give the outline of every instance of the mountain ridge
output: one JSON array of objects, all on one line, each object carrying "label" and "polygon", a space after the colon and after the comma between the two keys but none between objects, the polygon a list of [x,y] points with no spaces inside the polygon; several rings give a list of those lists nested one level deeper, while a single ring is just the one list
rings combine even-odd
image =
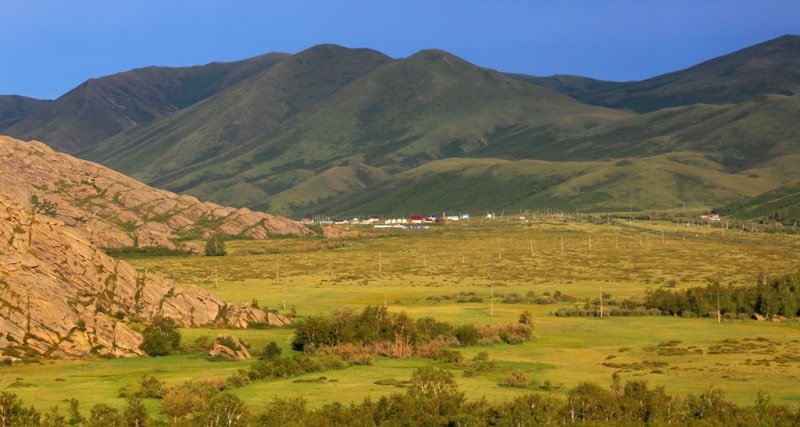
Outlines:
[{"label": "mountain ridge", "polygon": [[128,128],[168,115],[233,85],[285,59],[288,54],[271,53],[245,60],[227,63],[213,62],[204,66],[184,67],[146,67],[99,78],[92,78],[5,129],[5,133],[18,139],[47,141],[53,147],[61,151],[72,153],[85,149]]},{"label": "mountain ridge", "polygon": [[729,54],[710,59],[688,68],[670,72],[639,81],[627,82],[610,82],[575,76],[561,76],[541,77],[514,75],[518,78],[550,87],[568,94],[583,102],[615,108],[625,108],[642,113],[670,107],[691,105],[698,103],[720,104],[741,102],[760,96],[771,94],[793,95],[800,90],[800,37],[793,35],[785,35],[780,37],[737,50]]},{"label": "mountain ridge", "polygon": [[[796,132],[791,126],[798,102],[794,94],[800,68],[800,37],[785,36],[702,62],[696,66],[637,82],[607,82],[574,76],[535,77],[502,73],[475,65],[439,49],[427,49],[399,60],[368,49],[352,49],[334,45],[319,45],[286,57],[266,69],[175,112],[128,129],[77,152],[83,157],[104,163],[151,184],[236,206],[245,206],[287,215],[358,213],[354,200],[365,200],[358,194],[373,194],[401,174],[446,158],[461,158],[463,163],[484,158],[562,162],[612,162],[627,159],[654,159],[668,153],[690,151],[710,160],[735,182],[738,174],[753,171],[790,180],[795,177],[764,170],[797,153]],[[609,209],[608,204],[595,200],[582,209]],[[550,197],[546,203],[572,204],[566,197]],[[744,193],[731,194],[731,202],[739,202]],[[538,175],[537,170],[529,170],[522,181]],[[621,177],[635,187],[637,176]],[[586,103],[607,103],[615,108],[593,106]],[[771,181],[768,190],[784,183]],[[452,174],[440,179],[462,179]],[[691,187],[710,191],[708,185]]]}]

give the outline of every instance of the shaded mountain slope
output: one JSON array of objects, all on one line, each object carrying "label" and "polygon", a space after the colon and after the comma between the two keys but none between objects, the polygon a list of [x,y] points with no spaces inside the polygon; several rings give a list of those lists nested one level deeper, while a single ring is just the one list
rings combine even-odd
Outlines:
[{"label": "shaded mountain slope", "polygon": [[146,126],[142,126],[113,138],[94,148],[80,153],[81,157],[99,161],[116,169],[159,186],[190,171],[204,169],[227,158],[235,158],[241,151],[240,146],[256,138],[267,139],[280,132],[285,123],[294,120],[319,102],[365,74],[391,61],[389,57],[368,49],[347,49],[333,45],[320,45],[297,54],[263,73],[228,90],[182,111],[173,116]]},{"label": "shaded mountain slope", "polygon": [[687,69],[665,74],[641,81],[625,83],[605,82],[580,77],[564,76],[543,77],[519,76],[517,77],[558,90],[588,104],[630,109],[639,112],[648,112],[670,107],[691,105],[696,103],[717,104],[739,103],[762,95],[775,94],[791,95],[800,92],[800,36],[788,35],[752,46],[702,63]]},{"label": "shaded mountain slope", "polygon": [[0,95],[0,133],[4,132],[7,128],[31,115],[40,109],[48,105],[50,101],[41,100],[22,96],[12,95]]},{"label": "shaded mountain slope", "polygon": [[89,147],[119,132],[170,114],[210,96],[270,67],[286,58],[286,54],[273,53],[246,60],[228,63],[213,63],[202,66],[178,68],[162,67],[143,68],[89,80],[6,129],[4,133],[20,139],[33,139],[45,141],[57,150],[72,153]]}]

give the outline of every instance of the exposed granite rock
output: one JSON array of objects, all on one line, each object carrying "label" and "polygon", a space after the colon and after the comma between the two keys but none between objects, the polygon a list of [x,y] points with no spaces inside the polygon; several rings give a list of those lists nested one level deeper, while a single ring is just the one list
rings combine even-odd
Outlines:
[{"label": "exposed granite rock", "polygon": [[197,198],[156,189],[97,164],[54,151],[40,142],[24,142],[0,135],[0,187],[8,197],[24,205],[30,205],[33,195],[41,202],[51,203],[55,206],[54,217],[66,224],[86,230],[93,244],[101,248],[138,247],[161,247],[171,249],[182,249],[178,239],[185,236],[204,238],[216,231],[229,235],[262,239],[281,234],[308,235],[314,233],[296,221],[244,208],[223,207],[209,202],[201,202]]},{"label": "exposed granite rock", "polygon": [[245,342],[236,337],[226,334],[219,334],[216,338],[213,346],[208,355],[213,358],[219,358],[227,360],[246,360],[252,358]]},{"label": "exposed granite rock", "polygon": [[127,263],[110,258],[100,248],[138,245],[175,247],[172,239],[196,225],[193,221],[213,219],[234,234],[249,235],[257,230],[304,233],[307,229],[288,220],[240,209],[224,208],[188,197],[152,189],[107,169],[54,152],[40,143],[25,143],[0,136],[0,301],[0,357],[12,361],[24,355],[64,358],[87,357],[93,354],[118,357],[140,356],[141,335],[127,325],[132,320],[146,322],[155,316],[171,317],[181,326],[222,325],[245,327],[251,323],[284,324],[288,319],[274,317],[248,305],[231,305],[216,295],[195,286],[185,288],[165,278],[137,271]]}]

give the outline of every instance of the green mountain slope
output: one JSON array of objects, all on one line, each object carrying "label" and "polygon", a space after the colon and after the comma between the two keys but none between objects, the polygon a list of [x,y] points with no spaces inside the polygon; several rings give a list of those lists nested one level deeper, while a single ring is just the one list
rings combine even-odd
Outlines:
[{"label": "green mountain slope", "polygon": [[698,105],[671,108],[600,124],[576,136],[539,128],[510,128],[498,133],[496,144],[477,152],[475,156],[511,158],[535,158],[555,161],[566,160],[596,160],[635,157],[647,157],[678,151],[691,151],[700,153],[720,164],[729,172],[737,172],[788,154],[800,154],[800,129],[794,123],[800,110],[800,96],[769,95],[739,104],[723,105]]},{"label": "green mountain slope", "polygon": [[159,67],[149,67],[89,80],[4,130],[6,134],[22,139],[33,139],[45,141],[52,147],[61,151],[72,153],[88,148],[124,130],[171,114],[213,94],[223,90],[285,59],[289,55],[273,53],[246,60],[228,63],[213,63],[203,66],[179,68]]},{"label": "green mountain slope", "polygon": [[670,107],[691,105],[696,103],[719,104],[737,103],[763,95],[774,94],[790,95],[800,92],[800,36],[789,35],[755,45],[705,62],[690,68],[658,76],[638,82],[620,83],[598,81],[581,77],[559,76],[539,78],[530,76],[517,77],[558,90],[588,104],[630,109],[639,112],[648,112]]},{"label": "green mountain slope", "polygon": [[[729,204],[719,211],[723,214],[729,215],[744,219],[771,222],[779,222],[788,225],[797,225],[800,221],[800,178],[777,188],[741,202]],[[800,164],[800,158],[794,158],[795,164]]]},{"label": "green mountain slope", "polygon": [[528,126],[548,124],[569,133],[631,114],[585,105],[552,90],[515,80],[494,71],[480,68],[442,51],[424,51],[398,62],[371,51],[319,46],[296,55],[256,77],[161,121],[121,134],[80,155],[100,162],[158,186],[199,195],[223,202],[291,214],[361,189],[378,179],[437,159],[470,153],[494,142],[489,138],[498,128],[521,124]]}]

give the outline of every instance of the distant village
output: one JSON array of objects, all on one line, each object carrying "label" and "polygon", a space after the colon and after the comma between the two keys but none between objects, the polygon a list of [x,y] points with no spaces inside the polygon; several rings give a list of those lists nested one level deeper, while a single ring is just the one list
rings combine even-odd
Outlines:
[{"label": "distant village", "polygon": [[[442,224],[448,222],[465,221],[469,221],[470,217],[470,213],[461,213],[453,215],[447,215],[443,213],[439,215],[431,214],[426,216],[420,215],[411,215],[408,217],[402,217],[382,218],[378,216],[369,216],[365,218],[354,217],[349,219],[345,218],[338,218],[332,219],[326,216],[303,217],[299,222],[305,225],[319,224],[322,225],[349,225],[372,226],[379,229],[394,228],[400,229],[411,228],[422,228],[434,224]],[[699,220],[706,223],[716,222],[720,222],[720,216],[716,213],[699,215]],[[491,220],[496,218],[496,214],[492,212],[488,212],[480,219],[487,219]],[[519,221],[527,222],[528,218],[524,215],[518,217]]]},{"label": "distant village", "polygon": [[[331,219],[323,216],[311,217],[305,217],[301,219],[301,223],[307,225],[315,224],[328,225],[343,225],[347,224],[358,225],[370,225],[376,228],[414,228],[434,224],[439,224],[451,221],[469,221],[470,217],[469,213],[461,213],[456,215],[437,215],[433,214],[425,216],[421,215],[412,215],[408,218],[404,217],[396,217],[383,219],[377,216],[370,216],[364,219],[356,217],[350,219],[342,218]],[[494,213],[489,213],[486,217],[494,218]]]}]

